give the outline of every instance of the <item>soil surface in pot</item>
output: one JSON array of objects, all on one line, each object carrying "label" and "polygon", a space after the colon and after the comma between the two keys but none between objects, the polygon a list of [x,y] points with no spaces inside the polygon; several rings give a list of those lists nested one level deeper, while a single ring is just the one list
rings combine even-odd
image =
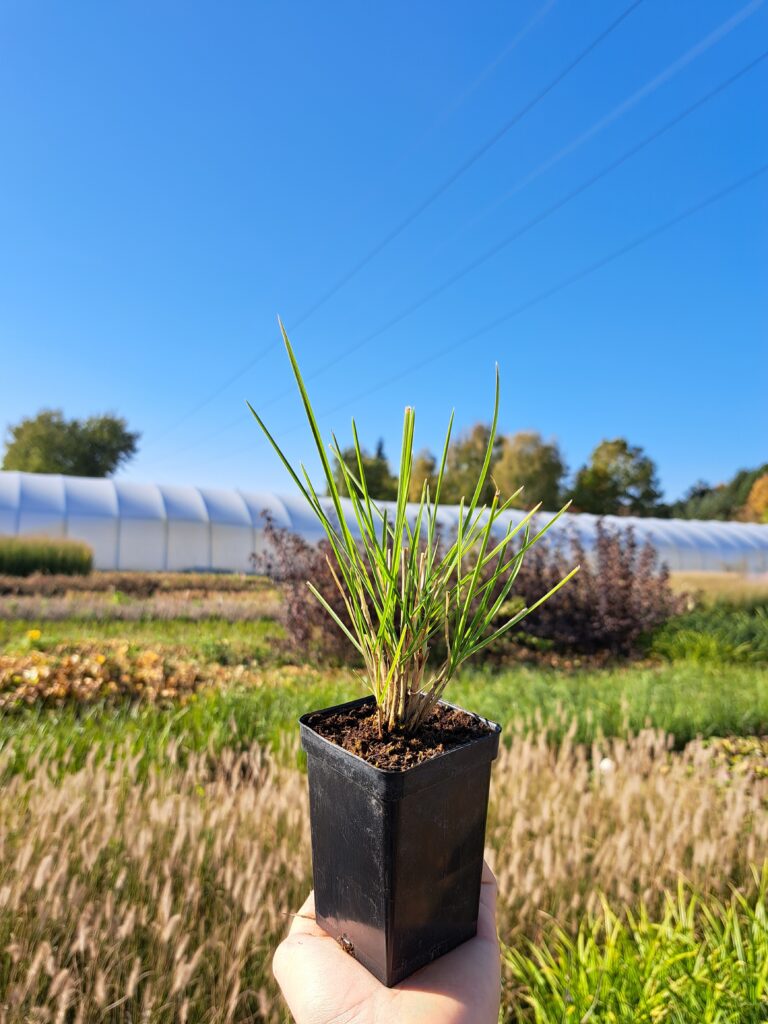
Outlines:
[{"label": "soil surface in pot", "polygon": [[359,756],[378,769],[405,770],[426,760],[488,734],[491,730],[484,722],[460,710],[441,706],[435,708],[417,733],[389,732],[380,737],[376,713],[369,705],[352,708],[329,715],[320,712],[309,719],[308,724],[320,735],[346,750]]}]

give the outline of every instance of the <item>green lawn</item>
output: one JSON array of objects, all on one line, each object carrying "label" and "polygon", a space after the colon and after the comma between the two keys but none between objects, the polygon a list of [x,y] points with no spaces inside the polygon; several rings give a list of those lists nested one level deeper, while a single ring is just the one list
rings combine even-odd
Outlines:
[{"label": "green lawn", "polygon": [[125,620],[111,619],[84,619],[70,618],[57,621],[33,619],[0,619],[0,653],[18,653],[28,648],[27,635],[29,630],[40,629],[41,637],[35,646],[43,650],[50,650],[59,645],[97,644],[102,641],[123,641],[135,648],[174,648],[202,661],[217,661],[225,664],[280,661],[282,655],[283,628],[270,618],[232,622],[217,618],[195,621],[181,618],[160,620],[152,619]]},{"label": "green lawn", "polygon": [[[93,746],[105,748],[125,740],[149,754],[161,756],[170,739],[191,750],[246,745],[254,741],[278,748],[297,733],[296,720],[303,712],[355,697],[365,692],[353,670],[290,665],[291,654],[280,625],[270,617],[252,621],[165,619],[114,620],[69,618],[58,621],[0,619],[0,655],[22,654],[30,648],[29,630],[41,630],[33,645],[43,650],[123,641],[135,650],[150,648],[233,668],[233,684],[202,693],[189,705],[164,709],[133,704],[86,708],[69,706],[59,710],[26,709],[0,719],[0,749],[15,746],[8,771],[22,766],[33,749],[59,754],[69,750],[73,764],[79,764]],[[650,661],[603,669],[558,670],[526,664],[496,670],[480,661],[453,682],[445,697],[507,726],[544,722],[556,741],[575,721],[576,739],[589,742],[598,734],[617,735],[651,726],[672,732],[679,747],[696,736],[768,734],[768,616],[763,600],[752,598],[729,605],[719,602],[698,607],[663,627],[649,642]]]},{"label": "green lawn", "polygon": [[[511,727],[542,722],[547,724],[554,742],[575,722],[577,740],[589,741],[599,734],[620,735],[649,725],[672,732],[679,747],[696,736],[751,735],[768,732],[768,672],[751,666],[703,667],[685,664],[569,673],[526,667],[494,672],[478,669],[460,675],[446,693],[452,701]],[[125,741],[151,761],[163,757],[169,742],[181,745],[181,751],[219,750],[228,746],[242,747],[256,741],[276,749],[289,748],[298,731],[297,720],[302,713],[359,696],[364,692],[354,674],[346,670],[323,671],[289,666],[249,675],[247,682],[203,692],[192,703],[172,709],[136,704],[85,708],[28,709],[0,719],[0,752],[9,757],[5,772],[23,769],[33,751],[59,757],[68,754],[72,768],[80,766],[94,748],[106,750]]]}]

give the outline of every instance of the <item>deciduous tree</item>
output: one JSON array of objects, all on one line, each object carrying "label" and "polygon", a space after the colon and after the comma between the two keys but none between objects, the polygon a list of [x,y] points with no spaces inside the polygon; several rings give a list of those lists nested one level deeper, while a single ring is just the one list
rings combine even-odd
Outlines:
[{"label": "deciduous tree", "polygon": [[423,485],[427,483],[430,489],[430,494],[434,494],[437,470],[437,461],[434,455],[427,449],[423,449],[415,456],[409,489],[408,500],[412,502],[418,502],[421,497]]},{"label": "deciduous tree", "polygon": [[24,419],[10,428],[2,466],[6,470],[98,477],[109,476],[136,454],[140,433],[129,431],[125,419],[109,414],[91,417],[85,420],[66,420],[61,410],[43,410],[34,417]]},{"label": "deciduous tree", "polygon": [[501,456],[493,469],[493,475],[503,499],[514,493],[522,486],[524,490],[514,502],[516,507],[529,508],[540,502],[546,510],[555,510],[561,506],[562,484],[566,471],[566,465],[556,441],[545,442],[538,432],[519,432],[503,439]]},{"label": "deciduous tree", "polygon": [[753,484],[744,508],[744,518],[748,521],[763,523],[768,523],[768,472],[758,478]]},{"label": "deciduous tree", "polygon": [[[445,475],[442,487],[441,502],[447,504],[458,504],[462,497],[467,501],[472,498],[476,482],[480,476],[490,436],[490,425],[478,423],[452,441],[448,450]],[[493,481],[489,478],[485,483],[480,499],[480,504],[490,504],[495,490]],[[498,435],[495,440],[490,472],[494,473],[495,466],[501,453],[502,439]]]},{"label": "deciduous tree", "polygon": [[[363,449],[362,454],[362,459],[366,481],[371,498],[381,500],[394,500],[397,495],[397,477],[392,474],[388,461],[385,454],[383,441],[379,440],[373,456]],[[359,478],[359,470],[354,445],[341,450],[341,454],[345,464],[355,478]],[[334,470],[334,478],[341,494],[349,496],[345,481],[337,460]]]},{"label": "deciduous tree", "polygon": [[659,503],[661,495],[655,464],[640,446],[632,446],[623,438],[602,441],[594,450],[589,462],[577,472],[572,495],[574,510],[599,514],[628,514],[642,516],[652,515]]}]

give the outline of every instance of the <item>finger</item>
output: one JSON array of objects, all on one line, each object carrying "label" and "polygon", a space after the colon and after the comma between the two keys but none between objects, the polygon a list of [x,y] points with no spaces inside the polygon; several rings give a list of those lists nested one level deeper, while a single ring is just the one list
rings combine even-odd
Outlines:
[{"label": "finger", "polygon": [[272,958],[272,971],[295,1021],[325,1021],[349,1019],[350,1008],[367,1001],[373,990],[380,985],[359,962],[344,952],[337,942],[316,924],[313,894],[311,894],[293,918],[287,937],[277,947]]},{"label": "finger", "polygon": [[311,891],[304,903],[295,914],[292,915],[292,920],[287,934],[291,937],[301,935],[324,936],[326,934],[316,922],[315,914],[314,893]]},{"label": "finger", "polygon": [[480,902],[478,918],[478,937],[490,940],[494,942],[498,941],[496,923],[497,881],[488,864],[484,862],[481,884]]},{"label": "finger", "polygon": [[487,862],[484,860],[481,882],[481,891],[480,900],[490,905],[492,909],[495,909],[495,904],[498,890],[498,886],[496,878]]}]

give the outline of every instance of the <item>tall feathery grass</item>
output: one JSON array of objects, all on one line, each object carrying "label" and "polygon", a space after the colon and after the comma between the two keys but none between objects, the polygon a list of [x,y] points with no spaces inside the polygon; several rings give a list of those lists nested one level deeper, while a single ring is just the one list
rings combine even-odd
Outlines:
[{"label": "tall feathery grass", "polygon": [[34,573],[53,573],[67,575],[88,575],[93,567],[93,552],[87,544],[76,540],[29,537],[4,536],[0,538],[0,574],[12,576],[28,576]]},{"label": "tall feathery grass", "polygon": [[[147,770],[140,751],[116,750],[108,760],[97,751],[75,772],[41,756],[7,782],[0,806],[0,1023],[121,1021],[278,1022],[288,1019],[270,974],[271,953],[311,884],[305,782],[301,774],[255,746],[243,754],[205,752],[193,755],[171,742]],[[569,735],[554,747],[545,728],[516,736],[501,753],[495,772],[487,853],[500,881],[499,931],[510,949],[531,958],[529,943],[557,943],[560,935],[574,937],[585,914],[601,915],[600,891],[617,907],[644,908],[651,917],[664,912],[666,894],[683,876],[707,900],[728,898],[733,885],[754,903],[756,884],[749,865],[762,865],[768,855],[768,780],[751,772],[732,772],[712,750],[696,741],[681,755],[670,755],[668,738],[657,732],[580,748]],[[560,1021],[558,1016],[529,1016],[534,997],[549,1005],[522,960],[509,959],[504,1019]]]}]

